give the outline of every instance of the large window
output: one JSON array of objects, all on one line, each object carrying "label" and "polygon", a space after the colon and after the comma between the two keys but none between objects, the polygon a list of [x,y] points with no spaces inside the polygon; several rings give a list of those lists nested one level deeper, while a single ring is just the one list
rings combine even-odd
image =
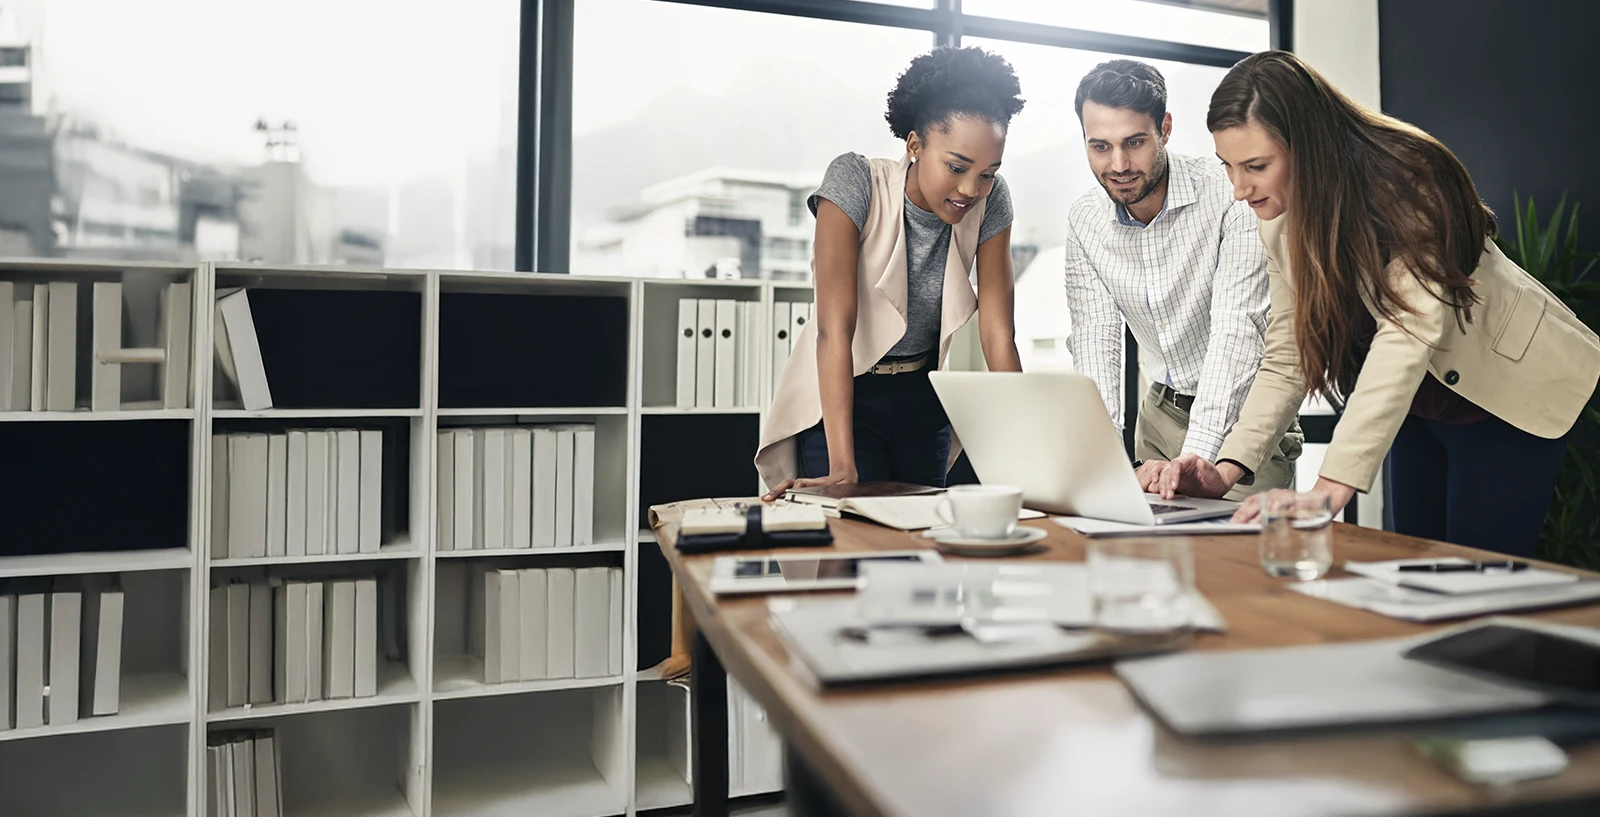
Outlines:
[{"label": "large window", "polygon": [[1265,14],[1266,0],[1215,0],[1211,2],[1184,3],[1168,0],[962,0],[962,10],[964,14],[998,18],[1164,41],[1241,51],[1259,51],[1269,48],[1269,26]]},{"label": "large window", "polygon": [[733,277],[807,280],[814,223],[804,203],[834,156],[850,150],[869,156],[899,156],[903,149],[891,136],[883,116],[887,91],[912,57],[934,46],[930,32],[869,26],[641,0],[585,0],[577,4],[574,41],[571,271],[670,277]]},{"label": "large window", "polygon": [[13,255],[358,264],[438,268],[510,268],[513,261],[519,0],[275,0],[265,3],[192,0],[8,0],[0,5],[0,52],[26,57],[26,67],[8,67],[1,83],[28,93],[0,95],[0,138],[8,158],[0,167],[0,246]]}]

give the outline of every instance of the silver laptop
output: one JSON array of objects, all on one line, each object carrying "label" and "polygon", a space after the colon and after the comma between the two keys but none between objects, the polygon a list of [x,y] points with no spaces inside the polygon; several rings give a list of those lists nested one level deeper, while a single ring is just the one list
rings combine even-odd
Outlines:
[{"label": "silver laptop", "polygon": [[931,371],[930,380],[977,475],[983,483],[1018,485],[1028,507],[1042,511],[1140,525],[1172,524],[1232,515],[1240,503],[1222,500],[1179,498],[1169,501],[1143,491],[1093,380],[1083,375],[1061,372],[1005,373]]}]

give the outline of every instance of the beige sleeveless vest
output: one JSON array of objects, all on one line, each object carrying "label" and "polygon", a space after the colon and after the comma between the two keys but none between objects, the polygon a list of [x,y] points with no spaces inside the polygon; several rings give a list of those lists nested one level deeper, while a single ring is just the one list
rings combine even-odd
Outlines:
[{"label": "beige sleeveless vest", "polygon": [[[872,193],[868,216],[861,234],[857,278],[858,314],[852,346],[853,374],[862,375],[876,363],[903,337],[907,327],[908,274],[904,226],[905,180],[910,163],[909,154],[899,160],[869,159],[872,177]],[[755,465],[768,490],[798,475],[798,455],[795,436],[822,420],[816,356],[815,316],[796,339],[761,430]],[[945,271],[937,364],[943,368],[953,334],[968,322],[976,310],[977,298],[969,277],[975,261],[987,199],[983,199],[953,230]],[[952,438],[951,461],[959,451],[958,443]],[[813,280],[817,270],[812,260]]]}]

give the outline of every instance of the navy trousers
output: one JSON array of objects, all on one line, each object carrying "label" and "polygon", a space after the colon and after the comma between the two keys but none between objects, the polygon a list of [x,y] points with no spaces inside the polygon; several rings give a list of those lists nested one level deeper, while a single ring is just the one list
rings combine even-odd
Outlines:
[{"label": "navy trousers", "polygon": [[1385,496],[1397,533],[1524,557],[1532,557],[1565,454],[1566,438],[1545,439],[1522,431],[1495,417],[1465,425],[1454,425],[1408,415],[1390,451]]},{"label": "navy trousers", "polygon": [[[897,374],[865,374],[854,377],[853,419],[855,460],[859,481],[895,481],[944,487],[950,443],[949,421],[928,377],[931,364],[916,371]],[[813,478],[827,476],[830,470],[827,442],[822,422],[798,435],[800,476]]]}]

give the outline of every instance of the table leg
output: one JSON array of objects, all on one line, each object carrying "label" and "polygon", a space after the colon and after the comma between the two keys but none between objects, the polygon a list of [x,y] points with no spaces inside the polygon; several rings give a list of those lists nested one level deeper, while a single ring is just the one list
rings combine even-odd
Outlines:
[{"label": "table leg", "polygon": [[729,792],[728,759],[727,677],[723,666],[703,634],[696,631],[693,637],[690,680],[693,724],[693,817],[727,817]]},{"label": "table leg", "polygon": [[845,817],[850,814],[839,802],[823,780],[813,772],[792,746],[786,746],[785,757],[785,800],[790,817]]}]

